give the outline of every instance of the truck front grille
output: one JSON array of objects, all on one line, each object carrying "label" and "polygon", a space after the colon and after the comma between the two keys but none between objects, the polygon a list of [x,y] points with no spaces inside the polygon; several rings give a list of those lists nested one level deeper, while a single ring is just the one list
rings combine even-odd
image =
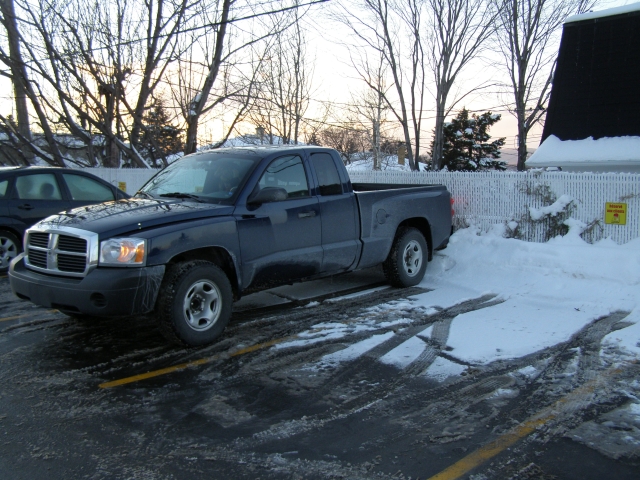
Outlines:
[{"label": "truck front grille", "polygon": [[30,244],[37,247],[47,248],[48,246],[49,238],[49,234],[45,233],[39,233],[35,232],[30,235]]},{"label": "truck front grille", "polygon": [[60,271],[82,273],[84,272],[86,265],[86,257],[84,256],[81,257],[59,253],[58,256],[58,268]]},{"label": "truck front grille", "polygon": [[50,273],[69,276],[85,276],[96,263],[96,255],[93,251],[92,245],[97,245],[97,235],[93,233],[71,228],[64,230],[59,229],[48,231],[35,227],[27,231],[25,250],[27,254],[25,260],[27,267],[44,273]]},{"label": "truck front grille", "polygon": [[42,268],[47,268],[47,255],[46,251],[35,250],[34,248],[29,248],[28,253],[29,263],[34,266]]},{"label": "truck front grille", "polygon": [[58,240],[58,248],[62,251],[66,251],[80,253],[86,253],[87,249],[87,241],[84,239],[69,236],[61,235]]}]

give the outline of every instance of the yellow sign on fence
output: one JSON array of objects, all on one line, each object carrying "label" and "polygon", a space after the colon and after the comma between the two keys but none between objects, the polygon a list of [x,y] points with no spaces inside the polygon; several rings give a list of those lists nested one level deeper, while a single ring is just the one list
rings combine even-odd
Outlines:
[{"label": "yellow sign on fence", "polygon": [[126,182],[118,182],[118,188],[121,190],[126,192]]},{"label": "yellow sign on fence", "polygon": [[611,224],[626,225],[627,203],[615,203],[607,202],[605,208],[605,224]]}]

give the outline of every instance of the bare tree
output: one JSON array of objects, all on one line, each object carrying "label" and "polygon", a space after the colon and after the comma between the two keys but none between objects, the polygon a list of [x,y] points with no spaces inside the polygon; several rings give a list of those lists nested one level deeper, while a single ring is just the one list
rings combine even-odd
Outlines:
[{"label": "bare tree", "polygon": [[193,98],[189,107],[186,118],[187,128],[185,148],[185,154],[194,153],[197,147],[197,136],[199,121],[207,103],[212,89],[218,77],[223,61],[223,55],[225,44],[225,39],[228,29],[231,6],[234,2],[233,0],[222,0],[216,20],[212,25],[215,35],[215,43],[213,51],[213,55],[208,66],[208,72],[198,92]]},{"label": "bare tree", "polygon": [[527,157],[527,137],[532,127],[539,122],[546,111],[557,55],[556,40],[559,35],[562,24],[570,14],[583,12],[593,7],[596,0],[494,0],[493,7],[498,14],[496,19],[498,31],[496,39],[503,57],[504,66],[508,73],[510,82],[509,86],[514,99],[513,107],[509,110],[517,118],[518,128],[518,170],[524,170]]},{"label": "bare tree", "polygon": [[[8,75],[12,82],[14,88],[16,113],[17,119],[17,130],[27,143],[31,143],[31,133],[27,102],[27,76],[26,69],[23,62],[20,47],[20,35],[18,29],[13,0],[0,0],[0,12],[2,15],[1,21],[6,31],[9,50],[8,56],[5,51],[0,51],[0,59],[9,69]],[[6,126],[11,127],[11,122],[3,122]],[[30,163],[25,156],[25,163]]]},{"label": "bare tree", "polygon": [[[225,134],[225,138],[249,111],[255,111],[256,100],[261,98],[261,91],[264,87],[264,67],[271,59],[263,53],[270,51],[278,42],[281,33],[292,26],[297,33],[292,44],[282,52],[297,51],[292,58],[294,63],[289,72],[278,72],[293,75],[293,89],[284,89],[280,92],[276,81],[275,89],[283,100],[281,107],[285,107],[284,118],[280,109],[281,124],[291,125],[286,137],[297,140],[306,100],[309,70],[305,70],[304,55],[304,35],[298,24],[303,14],[300,8],[327,0],[312,0],[303,5],[297,0],[290,3],[278,2],[261,3],[247,2],[243,6],[235,0],[222,0],[215,21],[209,23],[215,30],[215,44],[206,50],[205,74],[200,83],[188,82],[182,86],[191,90],[191,98],[186,107],[187,135],[185,153],[195,152],[198,140],[197,131],[202,115],[231,100],[236,106],[236,111]],[[266,45],[262,54],[254,54],[260,44]],[[293,97],[295,107],[291,108],[287,101],[289,96]],[[245,23],[250,20],[265,20],[258,23]],[[234,26],[234,34],[229,33]],[[283,67],[290,66],[281,62]]]},{"label": "bare tree", "polygon": [[319,138],[321,145],[333,148],[338,151],[341,155],[345,164],[350,164],[355,154],[362,152],[369,139],[367,134],[364,130],[354,128],[351,122],[326,128],[319,132]]},{"label": "bare tree", "polygon": [[53,128],[72,135],[84,143],[89,152],[87,164],[95,164],[94,157],[102,157],[102,165],[118,167],[122,154],[136,166],[144,167],[149,166],[136,151],[137,144],[142,124],[142,115],[150,97],[161,81],[167,68],[176,58],[175,39],[178,31],[184,24],[189,7],[193,5],[185,0],[147,0],[139,2],[93,2],[49,0],[40,0],[36,3],[25,2],[20,5],[23,23],[29,27],[29,36],[22,40],[30,75],[34,80],[27,83],[33,94],[29,96],[38,116],[40,126],[45,134],[49,150],[62,166],[66,162],[83,162],[75,158],[62,158],[57,144],[61,137],[51,133]]},{"label": "bare tree", "polygon": [[[143,128],[142,119],[150,99],[170,65],[181,52],[177,51],[176,35],[179,30],[188,23],[193,5],[187,0],[175,0],[171,1],[161,0],[147,0],[144,5],[146,14],[144,20],[147,33],[143,45],[144,64],[141,74],[141,78],[135,107],[130,112],[133,123],[130,135],[130,143],[137,149],[141,132]],[[164,164],[166,165],[166,159],[162,158]]]},{"label": "bare tree", "polygon": [[451,102],[449,97],[454,83],[465,66],[469,64],[485,46],[495,27],[494,21],[497,11],[488,8],[487,0],[425,0],[430,18],[426,25],[429,64],[434,75],[436,95],[436,120],[432,156],[432,168],[436,170],[442,168],[443,136],[444,118],[451,110],[466,94]]},{"label": "bare tree", "polygon": [[274,33],[273,41],[266,44],[262,55],[264,59],[259,76],[257,99],[249,117],[254,124],[264,129],[272,143],[275,136],[284,144],[298,143],[302,133],[304,117],[311,99],[311,85],[313,77],[313,69],[307,49],[307,39],[301,24],[303,12],[294,10],[286,21],[288,28],[278,31],[279,25],[275,24],[272,29]]},{"label": "bare tree", "polygon": [[[383,132],[384,125],[387,119],[386,115],[389,108],[385,99],[389,89],[386,83],[384,75],[384,58],[380,58],[377,70],[370,72],[372,75],[367,78],[367,85],[374,85],[374,89],[369,87],[363,94],[352,96],[352,105],[349,109],[353,110],[364,130],[370,132],[368,136],[370,140],[369,142],[373,155],[373,170],[381,170],[381,139]],[[415,141],[419,146],[419,137]]]},{"label": "bare tree", "polygon": [[[352,59],[352,63],[361,78],[382,97],[399,123],[402,130],[411,169],[417,170],[420,144],[423,98],[425,82],[423,46],[419,28],[421,11],[419,0],[360,0],[354,7],[353,3],[343,5],[335,19],[350,28],[357,43],[358,53]],[[378,62],[370,63],[367,52],[373,52],[376,58],[383,58],[385,67],[389,72],[395,97],[390,96],[391,90],[382,91],[372,80],[377,78]],[[408,58],[409,68],[404,67]]]},{"label": "bare tree", "polygon": [[[236,0],[201,2],[186,0],[116,0],[107,3],[96,0],[37,0],[30,2],[21,2],[19,17],[28,34],[19,43],[24,48],[25,86],[48,145],[48,151],[35,152],[47,161],[61,165],[70,162],[93,164],[96,156],[104,166],[117,167],[123,161],[139,168],[151,165],[140,153],[140,139],[145,133],[144,114],[152,105],[152,98],[169,95],[182,101],[183,110],[168,106],[167,110],[172,119],[183,111],[187,130],[186,153],[196,151],[199,124],[203,115],[216,108],[229,98],[234,98],[235,122],[239,121],[254,97],[255,68],[243,69],[241,54],[272,33],[260,25],[254,29],[250,19],[296,9],[298,4],[273,10],[273,3],[256,5]],[[87,160],[61,155],[57,143],[62,137],[70,134],[82,142],[89,151]],[[184,83],[178,59],[192,59],[187,69],[199,73]],[[11,52],[0,51],[0,61],[11,65]],[[231,33],[231,27],[242,22],[244,26]],[[33,80],[27,80],[27,72]]]}]

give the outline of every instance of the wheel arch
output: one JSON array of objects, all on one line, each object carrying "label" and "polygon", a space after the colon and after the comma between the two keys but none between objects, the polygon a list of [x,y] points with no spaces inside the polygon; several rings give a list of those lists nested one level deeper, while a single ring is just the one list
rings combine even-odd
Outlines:
[{"label": "wheel arch", "polygon": [[239,284],[238,274],[236,268],[236,263],[231,253],[223,247],[216,246],[212,247],[205,247],[187,251],[178,254],[171,258],[167,265],[167,269],[172,265],[186,261],[199,260],[203,260],[210,261],[221,269],[227,277],[232,287],[234,300],[238,300],[241,295]]},{"label": "wheel arch", "polygon": [[421,232],[427,244],[428,254],[428,260],[431,261],[433,256],[433,244],[432,240],[431,227],[427,219],[423,217],[417,217],[404,220],[399,224],[396,230],[396,237],[399,231],[404,228],[415,228]]},{"label": "wheel arch", "polygon": [[4,224],[0,225],[0,231],[6,231],[16,236],[20,242],[20,246],[23,247],[24,238],[24,231],[22,231],[22,232],[13,226]]}]

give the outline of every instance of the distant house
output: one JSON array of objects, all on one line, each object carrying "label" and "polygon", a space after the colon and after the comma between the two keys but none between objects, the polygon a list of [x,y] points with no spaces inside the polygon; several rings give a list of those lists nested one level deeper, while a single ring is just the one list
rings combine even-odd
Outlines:
[{"label": "distant house", "polygon": [[527,167],[558,167],[567,171],[593,171],[640,172],[640,2],[630,5],[568,17],[565,21],[549,105],[540,146],[526,162]]}]

